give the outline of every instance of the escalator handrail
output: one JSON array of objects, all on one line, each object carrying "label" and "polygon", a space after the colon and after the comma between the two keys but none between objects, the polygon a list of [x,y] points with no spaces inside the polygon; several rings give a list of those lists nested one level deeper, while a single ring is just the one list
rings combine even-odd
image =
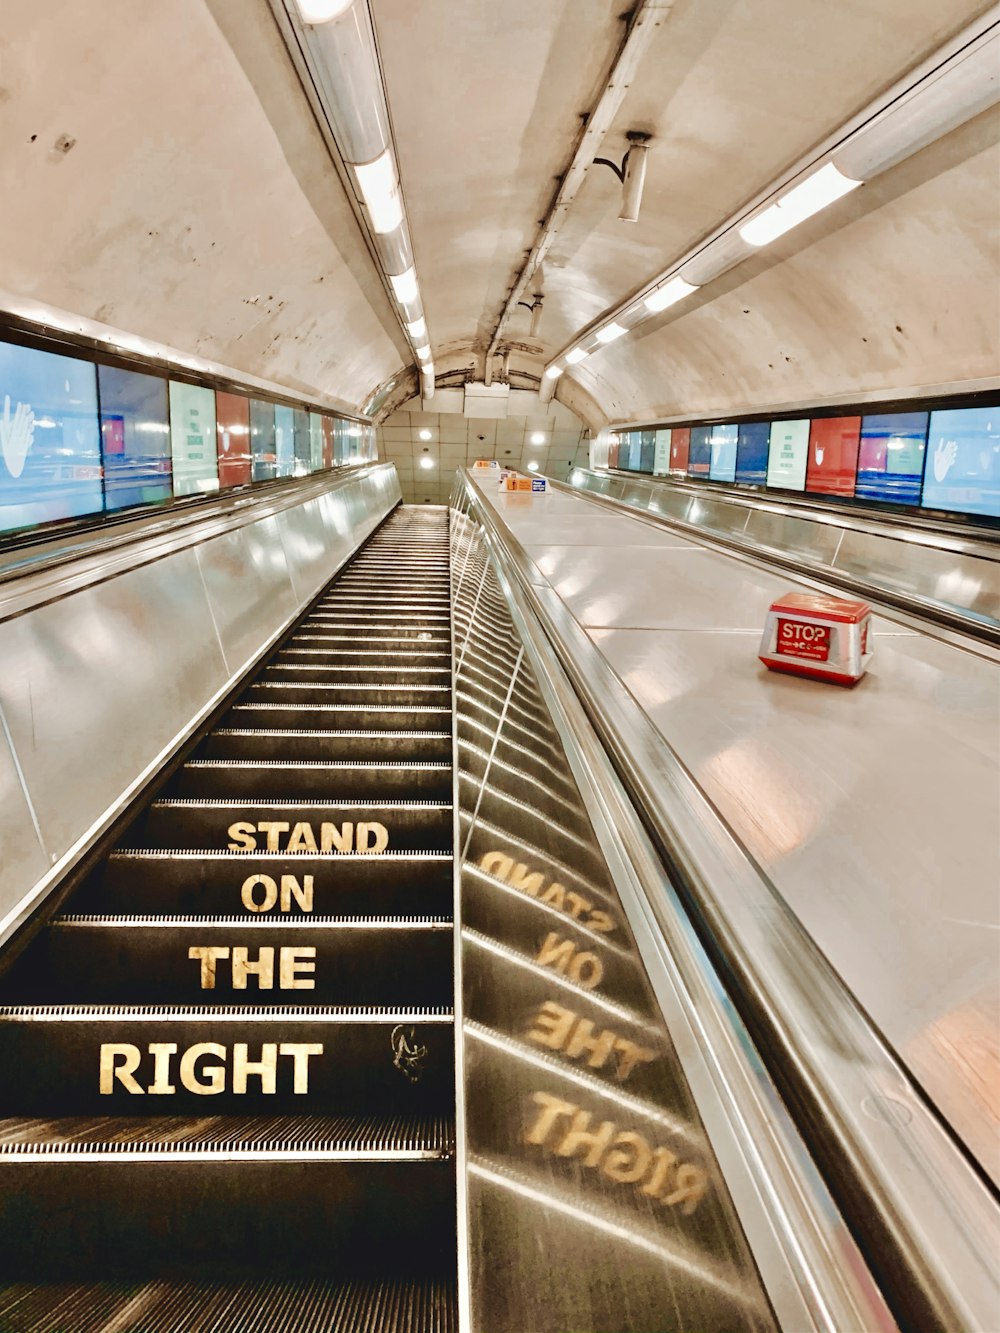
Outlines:
[{"label": "escalator handrail", "polygon": [[504,569],[529,604],[687,906],[692,922],[810,1149],[813,1157],[901,1329],[924,1333],[994,1328],[1000,1296],[994,1265],[999,1213],[995,1197],[859,1004],[763,872],[724,823],[676,755],[554,592],[538,584],[528,557],[463,468],[457,484],[477,522],[483,526]]},{"label": "escalator handrail", "polygon": [[[882,603],[886,607],[995,649],[1000,647],[1000,623],[985,615],[930,598],[909,590],[894,588],[800,554],[789,555],[776,548],[745,539],[737,535],[703,527],[672,515],[664,514],[620,498],[549,479],[548,484],[557,490],[576,495],[597,505],[635,517],[693,539],[789,572],[801,580],[815,584],[819,580],[870,602]],[[961,552],[977,559],[993,559],[980,552]],[[714,502],[738,503],[726,497],[711,496]],[[772,512],[781,512],[772,500],[766,507]],[[886,539],[915,540],[911,534],[896,539],[890,533]],[[647,478],[627,479],[649,485]]]}]

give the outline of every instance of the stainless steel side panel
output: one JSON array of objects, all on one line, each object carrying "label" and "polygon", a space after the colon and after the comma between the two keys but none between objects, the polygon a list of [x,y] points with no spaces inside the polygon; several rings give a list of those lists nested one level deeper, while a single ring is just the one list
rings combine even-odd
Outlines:
[{"label": "stainless steel side panel", "polygon": [[99,551],[8,585],[0,614],[0,943],[5,939],[114,818],[129,797],[195,729],[237,679],[381,521],[401,497],[394,467],[379,465],[332,477],[324,490],[311,484],[301,502],[262,500],[259,519],[247,505],[184,527],[172,544],[164,531],[108,554],[102,570]]}]

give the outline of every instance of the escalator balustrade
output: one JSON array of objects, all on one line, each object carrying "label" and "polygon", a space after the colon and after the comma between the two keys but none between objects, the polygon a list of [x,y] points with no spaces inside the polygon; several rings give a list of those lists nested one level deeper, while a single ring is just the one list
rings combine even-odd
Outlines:
[{"label": "escalator balustrade", "polygon": [[454,1328],[456,1249],[454,1149],[451,641],[447,511],[398,509],[318,599],[121,839],[28,947],[5,980],[0,998],[0,1326],[5,1333],[239,1330],[403,1330],[443,1333]]}]

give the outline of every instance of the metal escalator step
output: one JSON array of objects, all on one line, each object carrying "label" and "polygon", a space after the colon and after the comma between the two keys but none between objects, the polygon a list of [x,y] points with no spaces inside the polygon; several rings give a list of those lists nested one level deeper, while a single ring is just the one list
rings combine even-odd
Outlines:
[{"label": "metal escalator step", "polygon": [[273,728],[218,728],[208,736],[202,746],[202,757],[218,759],[278,759],[307,760],[331,758],[373,760],[404,754],[414,760],[451,760],[452,737],[449,731],[357,730],[340,730]]},{"label": "metal escalator step", "polygon": [[175,1279],[27,1283],[22,1281],[0,1286],[0,1327],[7,1333],[458,1333],[455,1281],[423,1277],[336,1281],[322,1276],[279,1281],[258,1277],[226,1281]]},{"label": "metal escalator step", "polygon": [[[0,1121],[0,1273],[7,1279],[136,1275],[156,1279],[200,1275],[215,1283],[237,1276],[318,1274],[326,1278],[385,1276],[387,1252],[393,1276],[450,1277],[455,1265],[453,1130],[449,1117],[391,1113],[376,1116],[310,1117],[301,1115],[245,1117],[205,1115],[149,1117],[144,1115]],[[79,1325],[55,1325],[59,1333],[79,1333]],[[153,1326],[142,1319],[135,1333],[148,1333]],[[215,1324],[230,1333],[243,1325]]]},{"label": "metal escalator step", "polygon": [[[73,915],[54,918],[31,951],[30,965],[18,970],[2,989],[6,1003],[48,1000],[59,1003],[253,1003],[280,999],[282,981],[297,986],[292,997],[299,1004],[443,1005],[452,1003],[452,921],[446,917],[344,917],[245,913],[241,916]],[[244,963],[264,968],[263,973],[245,973]]]},{"label": "metal escalator step", "polygon": [[200,759],[184,764],[175,781],[174,790],[178,796],[211,797],[266,796],[273,799],[287,796],[293,799],[324,798],[334,800],[375,799],[389,795],[401,798],[446,799],[452,793],[452,770],[450,761],[368,760],[288,760]]},{"label": "metal escalator step", "polygon": [[89,1004],[0,1006],[0,1067],[19,1071],[0,1091],[0,1112],[7,1116],[198,1115],[210,1105],[213,1113],[326,1115],[392,1109],[402,1112],[444,1111],[453,1101],[453,1038],[451,1009],[438,1006],[315,1006],[243,1004],[239,1005]]},{"label": "metal escalator step", "polygon": [[304,638],[294,636],[275,656],[274,661],[324,661],[332,664],[364,666],[369,665],[380,666],[389,656],[403,666],[428,666],[438,668],[450,664],[451,654],[447,646],[433,647],[413,646],[412,641],[408,641],[408,647],[394,646],[390,652],[385,648],[369,647],[363,648],[328,645],[324,646],[307,646]]},{"label": "metal escalator step", "polygon": [[[322,800],[210,798],[167,798],[155,801],[130,830],[130,843],[165,848],[192,848],[225,851],[239,851],[241,842],[247,852],[269,850],[311,852],[310,837],[323,850],[323,831],[331,833],[329,851],[371,851],[380,842],[377,825],[386,831],[385,851],[452,850],[452,808],[449,801],[425,799],[326,799]],[[289,829],[273,829],[274,822],[289,824]],[[276,845],[268,848],[268,840],[276,834]],[[250,826],[231,833],[237,823]],[[271,824],[271,829],[259,829],[261,823]],[[323,830],[323,824],[333,825],[333,830]],[[363,835],[360,824],[370,826]]]},{"label": "metal escalator step", "polygon": [[442,684],[380,684],[374,683],[282,681],[261,680],[252,684],[241,697],[241,702],[269,701],[298,703],[321,702],[333,702],[378,705],[388,703],[397,705],[440,704],[451,700],[451,686]]},{"label": "metal escalator step", "polygon": [[450,621],[438,619],[430,623],[402,623],[398,620],[380,621],[355,615],[350,617],[314,619],[308,616],[301,622],[297,631],[297,639],[307,634],[317,634],[355,641],[366,639],[399,641],[407,639],[436,644],[450,642]]},{"label": "metal escalator step", "polygon": [[280,679],[290,683],[307,682],[356,684],[437,685],[450,689],[451,673],[449,666],[417,664],[383,659],[382,663],[344,663],[290,660],[282,655],[268,664],[260,678],[260,683],[271,683]]},{"label": "metal escalator step", "polygon": [[240,914],[246,918],[293,916],[308,910],[322,914],[407,915],[420,912],[444,915],[451,912],[453,901],[453,858],[450,851],[385,852],[377,855],[338,853],[325,854],[236,852],[194,849],[123,849],[112,854],[73,899],[74,910],[95,913],[179,913],[210,916]]},{"label": "metal escalator step", "polygon": [[332,725],[353,730],[366,730],[376,725],[393,729],[438,731],[451,720],[451,708],[446,705],[406,705],[383,702],[372,705],[326,702],[301,703],[256,701],[235,704],[223,718],[224,725],[253,725],[263,727],[288,723],[312,729],[324,729]]}]

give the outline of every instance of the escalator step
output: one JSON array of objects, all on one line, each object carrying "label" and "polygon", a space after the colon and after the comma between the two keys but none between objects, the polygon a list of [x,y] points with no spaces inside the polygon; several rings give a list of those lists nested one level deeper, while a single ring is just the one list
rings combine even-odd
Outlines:
[{"label": "escalator step", "polygon": [[289,760],[203,759],[190,761],[184,765],[175,779],[174,788],[178,796],[201,797],[235,797],[265,792],[272,800],[285,796],[296,799],[324,796],[331,800],[372,799],[385,795],[405,799],[446,799],[452,792],[451,762],[439,761],[410,762],[402,760]]},{"label": "escalator step", "polygon": [[452,733],[444,731],[344,730],[260,728],[218,728],[209,735],[202,748],[204,757],[218,759],[275,759],[308,760],[329,758],[370,760],[383,758],[404,750],[409,758],[416,760],[451,760]]},{"label": "escalator step", "polygon": [[451,917],[326,917],[309,914],[279,916],[246,914],[239,916],[70,915],[53,919],[41,938],[32,968],[3,987],[6,1003],[36,1001],[43,997],[58,1003],[249,1003],[269,996],[271,1004],[282,995],[282,984],[293,986],[295,1003],[448,1005],[453,997]]},{"label": "escalator step", "polygon": [[334,725],[352,730],[367,730],[375,724],[391,729],[424,729],[431,731],[439,730],[450,721],[451,708],[444,705],[406,705],[383,703],[373,705],[321,702],[310,703],[267,702],[236,703],[223,720],[227,723],[261,726],[292,723],[311,729],[322,729]]}]

